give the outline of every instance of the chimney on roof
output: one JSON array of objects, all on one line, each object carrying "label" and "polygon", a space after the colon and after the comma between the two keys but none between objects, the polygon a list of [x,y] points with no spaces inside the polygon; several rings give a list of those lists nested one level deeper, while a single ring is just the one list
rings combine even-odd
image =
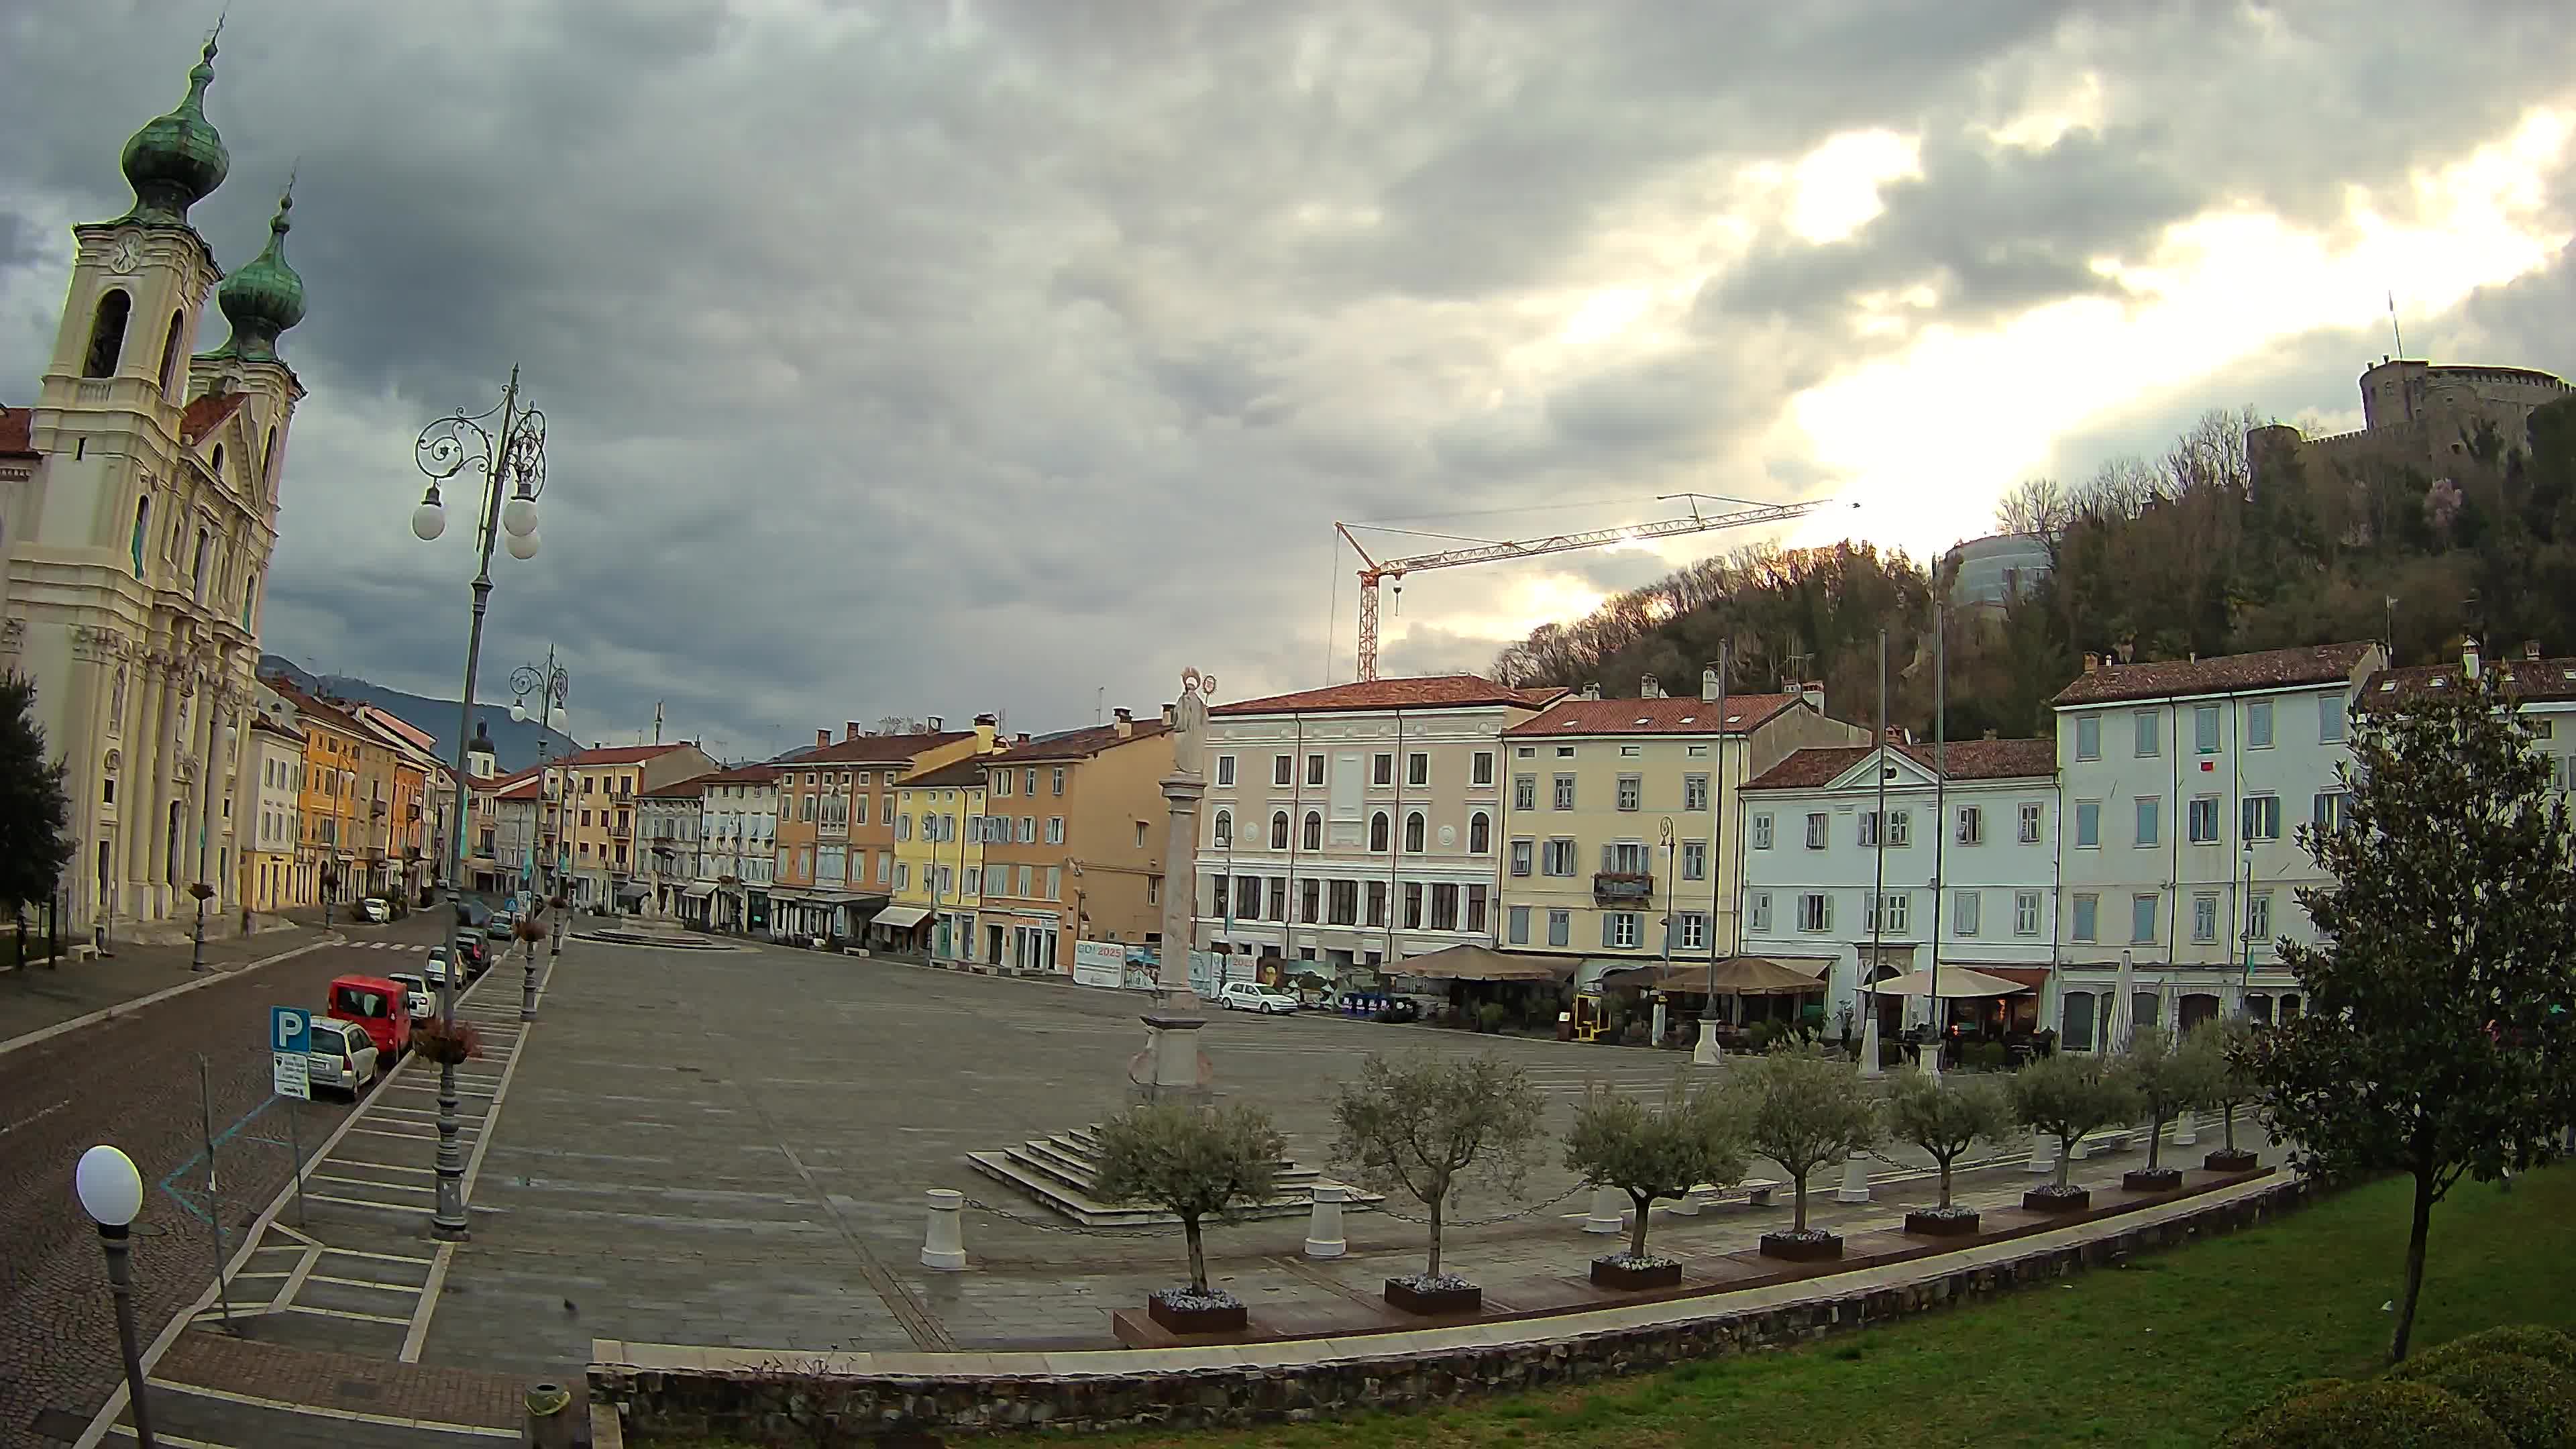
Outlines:
[{"label": "chimney on roof", "polygon": [[1800,681],[1793,686],[1792,692],[1821,714],[1825,712],[1826,700],[1825,685],[1823,681]]},{"label": "chimney on roof", "polygon": [[817,748],[829,746],[832,742],[828,728],[817,728]]},{"label": "chimney on roof", "polygon": [[1585,685],[1577,697],[1584,700],[1595,701],[1601,699],[1601,692],[1600,685],[1596,682],[1590,682]]},{"label": "chimney on roof", "polygon": [[2098,672],[2101,664],[2101,657],[2093,651],[2086,651],[2083,657],[2083,672],[2088,675]]},{"label": "chimney on roof", "polygon": [[1639,699],[1658,699],[1666,697],[1657,675],[1649,673],[1641,676],[1639,687]]},{"label": "chimney on roof", "polygon": [[2462,652],[2462,670],[2464,681],[2476,681],[2480,676],[2480,652],[2478,640],[2472,635],[2464,640]]},{"label": "chimney on roof", "polygon": [[2124,639],[2117,644],[2116,648],[2119,662],[2124,665],[2133,662],[2136,648],[2134,639]]},{"label": "chimney on roof", "polygon": [[928,716],[925,722],[924,728],[927,733],[943,733],[944,719],[940,716]]},{"label": "chimney on roof", "polygon": [[1028,746],[1032,741],[1032,736],[1027,732],[1020,732],[1015,736],[1014,743],[1018,746]]},{"label": "chimney on roof", "polygon": [[2523,658],[2527,661],[2539,661],[2542,657],[2542,649],[2538,640],[2527,640],[2523,646]]},{"label": "chimney on roof", "polygon": [[1167,728],[1176,725],[1176,708],[1175,704],[1165,703],[1161,709],[1161,721]]},{"label": "chimney on roof", "polygon": [[1987,728],[1983,733],[1982,738],[1986,741],[1992,742],[1998,740],[1999,734],[1997,730],[1993,728]]},{"label": "chimney on roof", "polygon": [[1719,698],[1721,689],[1718,671],[1713,668],[1703,669],[1700,686],[1700,697],[1703,702],[1715,703]]},{"label": "chimney on roof", "polygon": [[1130,709],[1123,707],[1113,709],[1113,728],[1118,738],[1129,738],[1133,732],[1133,715]]},{"label": "chimney on roof", "polygon": [[862,733],[861,725],[855,721],[845,721],[843,741],[854,740],[860,738]]},{"label": "chimney on roof", "polygon": [[976,715],[973,722],[978,725],[994,725],[998,727],[998,716],[993,713],[987,712]]}]

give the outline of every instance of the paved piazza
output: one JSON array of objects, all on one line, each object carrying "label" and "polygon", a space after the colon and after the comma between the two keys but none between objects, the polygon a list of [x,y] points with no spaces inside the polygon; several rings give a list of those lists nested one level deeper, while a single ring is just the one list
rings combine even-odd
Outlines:
[{"label": "paved piazza", "polygon": [[[549,981],[542,1020],[515,1068],[474,1191],[475,1239],[450,1259],[419,1362],[500,1371],[573,1370],[598,1338],[807,1350],[1107,1346],[1109,1313],[1174,1280],[1178,1238],[1047,1233],[971,1209],[964,1220],[971,1272],[936,1274],[918,1267],[926,1189],[945,1186],[1039,1221],[1056,1218],[967,1166],[964,1155],[1098,1120],[1124,1104],[1126,1065],[1144,1043],[1137,999],[1064,985],[982,977],[868,959],[759,948],[714,956],[578,943]],[[1551,1127],[1562,1127],[1589,1081],[1659,1092],[1688,1061],[1682,1054],[1499,1038],[1314,1015],[1285,1018],[1216,1013],[1205,1034],[1222,1095],[1271,1108],[1300,1162],[1326,1165],[1329,1085],[1373,1051],[1499,1052],[1525,1064],[1551,1098]],[[1253,1303],[1373,1296],[1375,1280],[1419,1254],[1419,1228],[1375,1212],[1350,1214],[1351,1257],[1324,1265],[1301,1259],[1302,1216],[1216,1229],[1216,1273]],[[1452,1233],[1453,1259],[1467,1273],[1556,1262],[1573,1273],[1605,1240],[1580,1234],[1583,1196],[1510,1223]],[[1787,1213],[1739,1207],[1657,1227],[1669,1244],[1720,1231],[1736,1246]],[[1520,1200],[1542,1202],[1573,1186],[1551,1149]],[[1990,1173],[1990,1189],[2017,1194],[2027,1179],[2018,1170]],[[1469,1200],[1461,1217],[1491,1217],[1517,1203]]]}]

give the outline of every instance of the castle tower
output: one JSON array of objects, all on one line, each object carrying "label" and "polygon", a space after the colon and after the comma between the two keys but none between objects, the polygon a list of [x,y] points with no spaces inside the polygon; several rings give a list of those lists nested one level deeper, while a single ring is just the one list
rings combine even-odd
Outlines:
[{"label": "castle tower", "polygon": [[[277,337],[303,316],[303,286],[283,257],[288,202],[281,201],[267,250],[230,280],[188,214],[225,180],[230,158],[205,109],[218,48],[209,39],[178,106],[135,132],[120,156],[135,201],[120,218],[75,226],[76,254],[56,342],[27,423],[33,472],[0,501],[7,554],[7,620],[0,628],[0,663],[33,675],[49,746],[63,758],[77,855],[63,882],[68,923],[80,931],[109,916],[120,938],[185,928],[197,909],[186,888],[200,878],[215,888],[209,923],[234,919],[241,865],[231,808],[257,658],[258,598],[275,539],[277,466],[301,387],[276,350]],[[206,356],[195,355],[207,297],[219,282],[233,340]]]}]

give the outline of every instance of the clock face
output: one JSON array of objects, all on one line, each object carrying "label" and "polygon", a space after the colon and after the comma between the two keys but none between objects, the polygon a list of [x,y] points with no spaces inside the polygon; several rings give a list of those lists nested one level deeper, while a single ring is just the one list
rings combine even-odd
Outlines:
[{"label": "clock face", "polygon": [[112,270],[120,274],[132,272],[139,263],[140,253],[139,239],[130,233],[117,238],[113,244],[108,259]]}]

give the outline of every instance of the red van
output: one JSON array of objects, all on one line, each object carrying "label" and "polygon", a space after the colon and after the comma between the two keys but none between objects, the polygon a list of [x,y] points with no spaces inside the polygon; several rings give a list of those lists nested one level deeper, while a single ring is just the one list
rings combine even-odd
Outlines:
[{"label": "red van", "polygon": [[384,977],[354,974],[336,978],[329,984],[327,1017],[357,1024],[373,1039],[387,1072],[408,1048],[412,1029],[406,988]]}]

